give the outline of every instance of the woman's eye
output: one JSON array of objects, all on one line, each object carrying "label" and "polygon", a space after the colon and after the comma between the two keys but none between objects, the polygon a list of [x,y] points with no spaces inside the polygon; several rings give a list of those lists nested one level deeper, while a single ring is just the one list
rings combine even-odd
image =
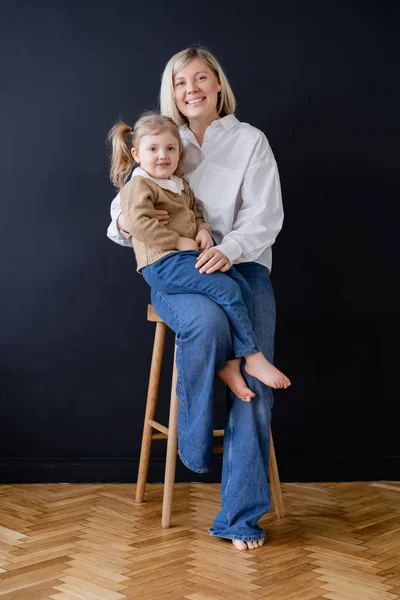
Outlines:
[{"label": "woman's eye", "polygon": [[175,86],[178,87],[182,86],[183,85],[183,81],[180,81],[176,83]]}]

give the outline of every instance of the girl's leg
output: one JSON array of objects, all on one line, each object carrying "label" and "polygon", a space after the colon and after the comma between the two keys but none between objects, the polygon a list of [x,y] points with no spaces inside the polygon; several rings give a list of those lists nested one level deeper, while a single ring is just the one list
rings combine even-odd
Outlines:
[{"label": "girl's leg", "polygon": [[[287,388],[291,381],[270,363],[262,353],[254,333],[248,310],[242,296],[247,290],[247,284],[234,269],[226,273],[216,272],[210,275],[201,274],[195,267],[198,256],[198,251],[185,251],[171,254],[143,269],[143,275],[148,284],[153,288],[165,293],[197,293],[205,295],[221,306],[225,313],[230,323],[233,340],[234,355],[236,358],[246,356],[245,368],[248,374],[275,388]],[[247,301],[250,302],[251,292],[247,292]]]},{"label": "girl's leg", "polygon": [[[219,379],[225,383],[241,400],[248,402],[255,396],[254,392],[248,388],[243,378],[241,371],[241,358],[228,360],[218,375]],[[247,309],[250,320],[252,316],[252,296],[250,288],[243,276],[233,267],[225,273],[228,275],[239,285],[242,297]]]},{"label": "girl's leg", "polygon": [[228,321],[222,309],[214,302],[203,295],[189,294],[168,294],[152,289],[151,300],[154,308],[158,314],[176,334],[178,379],[177,392],[179,398],[178,445],[180,458],[187,467],[198,473],[207,472],[210,468],[212,456],[213,434],[213,393],[214,379],[232,354],[232,340]]},{"label": "girl's leg", "polygon": [[153,288],[163,293],[174,294],[194,293],[203,294],[218,304],[224,311],[229,321],[231,327],[235,357],[240,357],[261,352],[254,334],[247,308],[242,296],[241,289],[235,278],[223,273],[217,272],[210,275],[201,274],[195,266],[199,252],[193,251],[185,251],[172,254],[143,269],[143,275],[148,284]]},{"label": "girl's leg", "polygon": [[[245,403],[231,393],[228,402],[228,410],[225,431],[221,493],[222,507],[210,530],[211,535],[246,542],[246,547],[252,547],[266,536],[263,531],[256,523],[270,508],[270,496],[268,486],[268,474],[270,435],[269,430],[273,400],[271,388],[251,377],[242,369],[247,385],[257,394],[250,403]],[[254,263],[243,263],[235,267],[245,278],[252,291],[253,303],[253,326],[264,354],[269,361],[273,361],[274,334],[275,328],[275,301],[267,267]]]}]

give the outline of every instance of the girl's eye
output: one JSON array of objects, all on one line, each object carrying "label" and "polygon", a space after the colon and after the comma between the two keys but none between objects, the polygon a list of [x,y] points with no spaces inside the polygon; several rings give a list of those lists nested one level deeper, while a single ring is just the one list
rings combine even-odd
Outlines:
[{"label": "girl's eye", "polygon": [[171,146],[166,149],[169,151],[174,151],[177,149],[175,147]]},{"label": "girl's eye", "polygon": [[150,152],[154,152],[156,149],[156,147],[151,147],[149,148]]}]

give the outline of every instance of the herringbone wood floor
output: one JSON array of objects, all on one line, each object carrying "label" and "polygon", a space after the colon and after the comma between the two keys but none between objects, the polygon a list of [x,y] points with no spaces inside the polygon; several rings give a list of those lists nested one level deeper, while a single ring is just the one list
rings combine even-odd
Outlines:
[{"label": "herringbone wood floor", "polygon": [[174,526],[168,530],[160,529],[162,485],[148,486],[148,502],[138,506],[134,501],[134,485],[89,485],[61,484],[0,486],[0,600],[120,600],[129,599],[152,600],[245,600],[249,599],[298,600],[400,600],[400,482],[373,483],[283,484],[283,493],[288,516],[278,521],[272,510],[261,522],[267,533],[267,543],[259,550],[239,552],[228,542],[209,537],[207,528],[219,505],[219,484],[178,484],[175,490],[173,520]]}]

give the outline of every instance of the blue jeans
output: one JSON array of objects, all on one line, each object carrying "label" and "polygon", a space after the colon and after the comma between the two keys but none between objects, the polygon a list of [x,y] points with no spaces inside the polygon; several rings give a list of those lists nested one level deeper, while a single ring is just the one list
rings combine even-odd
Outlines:
[{"label": "blue jeans", "polygon": [[238,358],[261,351],[253,331],[250,317],[252,312],[251,299],[251,291],[246,281],[234,268],[230,268],[226,273],[216,272],[208,275],[202,274],[195,267],[200,252],[191,250],[172,253],[142,269],[143,277],[151,287],[163,293],[171,294],[196,293],[203,294],[218,304],[223,310],[230,324],[233,344],[233,356]]},{"label": "blue jeans", "polygon": [[[206,296],[198,294],[172,294],[159,291],[153,288],[151,294],[152,303],[156,311],[176,334],[178,375],[177,392],[180,400],[179,407],[178,440],[180,458],[187,467],[198,473],[208,472],[212,458],[213,432],[213,388],[214,378],[232,356],[233,350],[229,321],[220,306]],[[270,388],[248,375],[242,370],[247,385],[257,394],[250,403],[244,402],[231,393],[228,398],[225,430],[221,492],[221,510],[215,518],[210,531],[211,535],[224,538],[254,541],[264,539],[265,535],[256,522],[270,509],[270,496],[268,486],[268,473],[270,437],[269,428],[274,397]],[[275,302],[268,269],[256,263],[242,263],[234,267],[246,280],[252,292],[252,324],[262,351],[269,361],[273,362],[274,333],[275,329]]]}]

